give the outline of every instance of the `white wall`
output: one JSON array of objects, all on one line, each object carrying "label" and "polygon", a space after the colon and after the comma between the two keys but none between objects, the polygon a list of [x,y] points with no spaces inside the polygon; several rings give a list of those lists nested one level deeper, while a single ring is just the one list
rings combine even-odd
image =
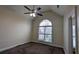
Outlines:
[{"label": "white wall", "polygon": [[5,7],[6,6],[0,6],[0,51],[2,51],[6,49],[14,47],[14,46],[29,42],[30,40],[31,26],[31,20],[26,17],[26,18],[18,14],[13,10]]},{"label": "white wall", "polygon": [[65,53],[69,53],[69,47],[70,49],[69,44],[69,29],[68,31],[69,27],[68,29],[69,25],[68,23],[70,15],[72,17],[74,17],[75,13],[74,12],[74,6],[69,6],[67,10],[67,12],[64,16],[64,47]]}]

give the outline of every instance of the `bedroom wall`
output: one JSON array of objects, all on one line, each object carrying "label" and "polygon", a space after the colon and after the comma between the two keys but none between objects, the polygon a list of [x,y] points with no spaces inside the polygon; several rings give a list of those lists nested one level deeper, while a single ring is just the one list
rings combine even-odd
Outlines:
[{"label": "bedroom wall", "polygon": [[4,6],[0,6],[0,51],[1,51],[14,47],[14,46],[29,42],[30,40],[31,26],[31,21],[27,16],[26,18],[20,15],[13,10]]},{"label": "bedroom wall", "polygon": [[44,12],[43,14],[44,16],[43,17],[39,17],[39,16],[33,19],[32,24],[32,40],[30,41],[35,42],[39,42],[38,40],[38,28],[39,24],[42,20],[47,19],[51,21],[53,25],[53,42],[51,43],[40,42],[40,43],[43,43],[55,46],[62,47],[63,47],[64,42],[63,35],[63,16],[61,16],[57,14],[56,13],[49,10],[49,11]]}]

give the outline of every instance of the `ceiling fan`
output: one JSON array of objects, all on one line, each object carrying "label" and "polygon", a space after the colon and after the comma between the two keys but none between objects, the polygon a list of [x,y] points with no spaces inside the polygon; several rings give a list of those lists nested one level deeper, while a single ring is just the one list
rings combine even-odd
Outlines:
[{"label": "ceiling fan", "polygon": [[39,7],[35,8],[34,4],[33,7],[34,8],[30,8],[26,6],[23,6],[30,12],[23,13],[25,14],[29,14],[31,16],[36,17],[38,14],[38,16],[42,16],[44,15],[40,12],[41,8]]}]

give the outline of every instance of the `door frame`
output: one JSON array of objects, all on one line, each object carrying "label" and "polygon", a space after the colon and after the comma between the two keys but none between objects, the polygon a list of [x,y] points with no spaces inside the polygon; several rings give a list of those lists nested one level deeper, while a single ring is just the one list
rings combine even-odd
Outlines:
[{"label": "door frame", "polygon": [[69,41],[68,39],[69,44],[68,42],[69,51],[69,54],[72,54],[73,52],[73,40],[72,36],[73,38],[72,33],[72,17],[70,16],[68,20],[68,25],[69,25],[68,30],[69,38],[68,36]]},{"label": "door frame", "polygon": [[77,16],[77,6],[75,6],[75,21],[76,33],[75,31],[76,37],[76,50],[75,51],[77,55],[78,53],[78,29],[77,18],[78,14]]},{"label": "door frame", "polygon": [[[68,36],[69,42],[68,40],[69,45],[68,43],[69,49],[69,53],[72,54],[72,50],[73,46],[72,43],[73,45],[72,41],[73,43],[72,38],[72,34],[71,36],[72,32],[72,28],[71,30],[72,26],[72,19],[73,19],[71,15],[68,20],[68,25],[69,25],[68,29],[69,27],[68,31],[69,37]],[[76,37],[75,41],[76,39],[76,44],[75,53],[78,54],[78,25],[77,20],[78,22],[77,15],[78,17],[77,12],[77,6],[74,6],[74,10],[75,18],[75,33]]]}]

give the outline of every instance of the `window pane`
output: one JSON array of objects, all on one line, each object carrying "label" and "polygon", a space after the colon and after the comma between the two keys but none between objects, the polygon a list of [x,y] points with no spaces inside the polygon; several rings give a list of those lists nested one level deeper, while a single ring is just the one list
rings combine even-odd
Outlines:
[{"label": "window pane", "polygon": [[73,30],[73,48],[76,48],[76,41],[75,30],[75,26],[74,24],[72,28]]},{"label": "window pane", "polygon": [[45,41],[48,42],[52,42],[52,35],[45,35]]},{"label": "window pane", "polygon": [[75,26],[74,24],[72,28],[73,30],[73,36],[75,36]]},{"label": "window pane", "polygon": [[47,20],[45,20],[45,26],[52,26],[51,22]]},{"label": "window pane", "polygon": [[43,40],[42,41],[44,40],[44,35],[39,34],[39,40]]},{"label": "window pane", "polygon": [[39,34],[44,34],[44,27],[39,27]]},{"label": "window pane", "polygon": [[40,26],[52,26],[52,23],[48,20],[43,20],[40,24]]},{"label": "window pane", "polygon": [[52,34],[52,27],[46,27],[45,30],[45,34]]},{"label": "window pane", "polygon": [[77,38],[73,37],[73,48],[76,48],[76,40],[75,39]]}]

